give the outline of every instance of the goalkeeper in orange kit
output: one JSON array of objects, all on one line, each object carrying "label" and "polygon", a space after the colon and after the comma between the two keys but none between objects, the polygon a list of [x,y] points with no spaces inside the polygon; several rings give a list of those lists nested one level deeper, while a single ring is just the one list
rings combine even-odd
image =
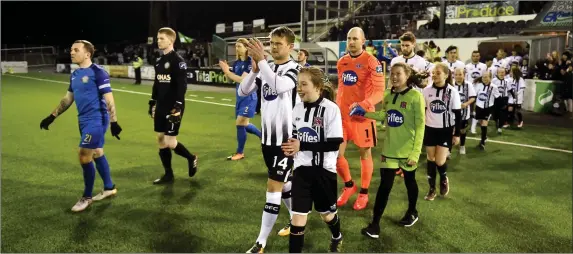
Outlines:
[{"label": "goalkeeper in orange kit", "polygon": [[348,200],[358,189],[351,177],[348,163],[345,157],[345,152],[348,140],[352,142],[359,147],[361,162],[361,188],[357,199],[353,207],[356,211],[364,209],[368,203],[368,190],[372,176],[373,168],[373,161],[371,155],[371,148],[376,146],[376,121],[357,116],[350,117],[351,110],[359,112],[374,112],[375,105],[382,101],[385,87],[384,82],[383,68],[377,59],[363,50],[365,39],[363,30],[357,26],[348,31],[347,40],[348,54],[342,57],[337,63],[338,77],[338,88],[336,101],[341,111],[342,116],[344,141],[340,146],[337,162],[337,172],[345,183],[342,194],[337,201],[337,206],[344,206]]}]

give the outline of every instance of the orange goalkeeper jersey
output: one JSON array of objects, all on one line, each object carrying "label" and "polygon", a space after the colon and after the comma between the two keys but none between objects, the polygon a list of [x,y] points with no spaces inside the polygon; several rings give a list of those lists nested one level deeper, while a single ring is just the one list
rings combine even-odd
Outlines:
[{"label": "orange goalkeeper jersey", "polygon": [[341,111],[343,119],[349,118],[350,106],[354,103],[358,103],[368,112],[374,112],[376,103],[382,102],[385,88],[385,83],[382,65],[375,57],[363,51],[361,55],[353,57],[348,54],[339,59],[337,63],[338,77],[338,88],[336,101]]}]

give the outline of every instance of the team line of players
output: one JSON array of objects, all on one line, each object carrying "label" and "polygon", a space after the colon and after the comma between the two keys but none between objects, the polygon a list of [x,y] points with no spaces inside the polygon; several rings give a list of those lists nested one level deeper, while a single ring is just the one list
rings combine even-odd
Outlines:
[{"label": "team line of players", "polygon": [[[484,127],[496,99],[512,96],[508,103],[519,101],[518,93],[508,81],[497,86],[486,71],[475,89],[464,78],[463,69],[454,69],[455,83],[448,65],[440,62],[431,68],[431,84],[422,89],[424,79],[419,78],[421,62],[412,51],[415,38],[410,32],[401,37],[403,55],[393,59],[391,71],[391,91],[385,93],[383,68],[376,59],[363,51],[365,40],[363,31],[359,28],[350,29],[347,37],[348,53],[337,62],[339,83],[335,102],[325,92],[324,73],[315,67],[303,67],[289,58],[294,46],[294,33],[286,27],[278,27],[270,33],[270,52],[275,62],[267,63],[263,44],[255,39],[241,41],[247,54],[240,72],[233,68],[238,83],[237,96],[252,99],[260,88],[262,128],[249,131],[260,136],[264,161],[268,169],[267,191],[259,236],[248,252],[262,253],[279,213],[281,199],[289,211],[291,220],[278,234],[289,237],[289,252],[302,252],[307,215],[313,207],[320,214],[332,233],[329,251],[339,251],[342,242],[341,221],[337,214],[337,208],[346,204],[351,196],[359,192],[353,208],[359,210],[366,208],[373,167],[371,149],[377,142],[376,120],[383,120],[387,126],[382,151],[381,182],[376,197],[372,222],[361,232],[372,238],[379,238],[379,223],[387,202],[396,172],[403,172],[408,193],[409,207],[400,224],[411,227],[418,219],[416,204],[418,188],[414,177],[422,147],[426,147],[430,188],[425,200],[433,200],[436,195],[436,173],[440,173],[440,193],[445,196],[449,191],[446,160],[449,148],[461,141],[459,137],[469,118],[471,99],[476,98],[476,117]],[[84,173],[85,193],[72,209],[77,212],[85,210],[94,201],[116,195],[117,191],[109,173],[109,166],[103,152],[104,137],[109,123],[113,137],[119,138],[121,128],[118,124],[108,75],[102,68],[92,63],[90,59],[94,51],[93,45],[86,41],[77,41],[72,47],[72,62],[80,64],[80,68],[72,73],[69,90],[58,106],[40,125],[44,130],[76,100],[81,137],[79,155]],[[186,64],[172,49],[177,34],[171,28],[162,28],[158,33],[158,46],[164,53],[155,67],[156,75],[148,112],[153,119],[159,147],[159,155],[166,173],[153,184],[171,183],[174,177],[171,165],[171,150],[189,161],[189,177],[197,173],[197,157],[176,140],[185,108],[184,97],[186,90]],[[361,163],[360,191],[351,177],[345,154],[348,141],[352,141],[359,148]],[[252,117],[252,104],[237,99],[236,116]],[[92,198],[96,166],[104,182],[104,190]],[[337,198],[337,173],[345,184],[341,195]],[[381,102],[384,108],[375,113],[375,105]],[[250,126],[242,118],[236,126]],[[428,71],[429,63],[423,67]],[[482,132],[482,145],[485,139]]]}]

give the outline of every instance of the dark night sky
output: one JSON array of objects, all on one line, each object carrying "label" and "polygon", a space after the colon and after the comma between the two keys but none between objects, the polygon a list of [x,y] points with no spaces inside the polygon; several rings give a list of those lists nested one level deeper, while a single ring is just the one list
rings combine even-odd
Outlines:
[{"label": "dark night sky", "polygon": [[[31,45],[67,45],[78,39],[91,40],[94,44],[111,43],[118,43],[125,40],[141,43],[145,43],[149,32],[149,2],[86,2],[74,1],[72,2],[1,2],[2,38],[2,44],[10,47],[24,44]],[[178,27],[185,35],[195,38],[200,35],[203,39],[210,40],[211,36],[215,31],[215,24],[223,22],[230,26],[233,21],[243,21],[250,24],[253,19],[266,18],[266,25],[273,24],[296,22],[300,19],[300,1],[282,2],[272,2],[264,8],[260,2],[226,2],[212,1],[210,2],[175,2],[179,12]]]}]

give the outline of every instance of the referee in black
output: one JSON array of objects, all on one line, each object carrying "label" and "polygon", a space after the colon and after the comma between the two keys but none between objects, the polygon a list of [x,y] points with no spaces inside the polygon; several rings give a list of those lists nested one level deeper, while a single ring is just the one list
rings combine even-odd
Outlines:
[{"label": "referee in black", "polygon": [[342,237],[336,203],[337,197],[337,182],[336,165],[339,147],[343,140],[342,122],[340,110],[337,105],[333,102],[333,98],[325,98],[321,96],[325,89],[330,89],[324,85],[324,73],[317,67],[305,67],[299,72],[297,90],[302,102],[294,106],[293,113],[293,137],[281,145],[286,156],[294,156],[294,176],[292,182],[292,217],[289,242],[289,252],[294,253],[302,252],[304,241],[304,232],[308,214],[314,205],[314,209],[319,212],[323,220],[329,228],[332,234],[330,241],[329,252],[340,252],[340,246],[342,242]]},{"label": "referee in black", "polygon": [[185,95],[187,88],[186,76],[187,68],[185,61],[174,49],[173,44],[176,39],[176,32],[172,29],[167,27],[159,29],[157,36],[158,48],[164,53],[155,64],[155,80],[153,86],[152,97],[149,102],[149,114],[154,120],[154,130],[157,134],[157,139],[159,146],[159,155],[165,171],[164,175],[152,183],[157,184],[171,183],[174,179],[171,163],[172,155],[171,150],[188,160],[188,173],[190,177],[194,176],[197,170],[197,156],[190,153],[182,143],[178,142],[176,138],[179,133],[181,122],[185,109]]}]

